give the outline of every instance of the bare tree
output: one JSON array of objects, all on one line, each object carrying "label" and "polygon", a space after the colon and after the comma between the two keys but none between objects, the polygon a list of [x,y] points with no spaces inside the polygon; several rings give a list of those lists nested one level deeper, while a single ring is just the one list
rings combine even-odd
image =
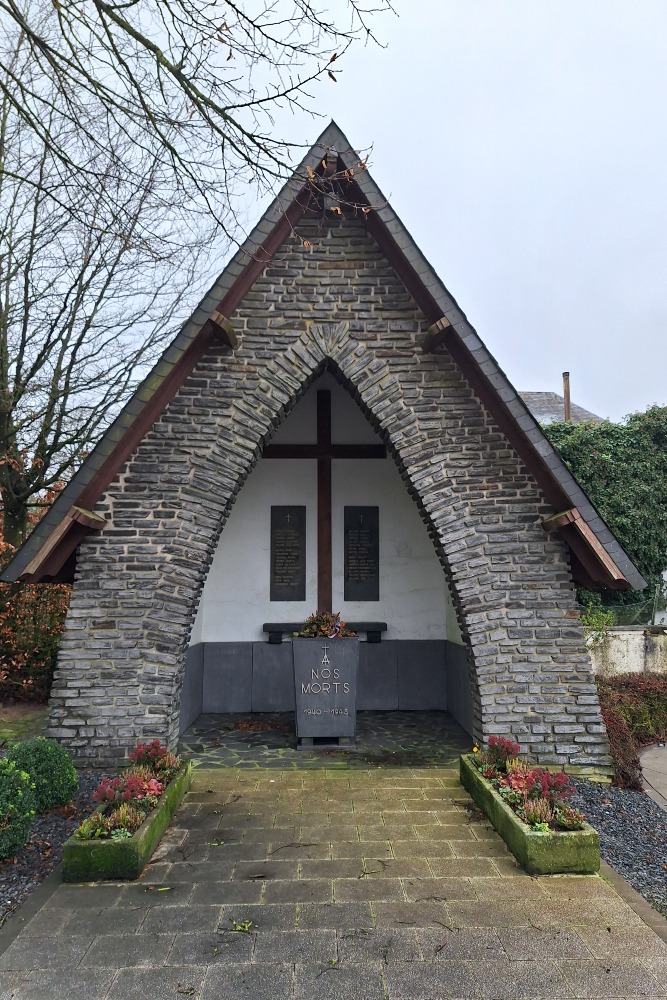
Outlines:
[{"label": "bare tree", "polygon": [[[80,186],[64,172],[51,143],[41,142],[17,113],[13,102],[0,97],[0,497],[4,510],[4,540],[15,546],[25,537],[29,512],[42,493],[69,475],[162,344],[187,293],[196,285],[195,273],[202,254],[208,249],[213,226],[182,236],[189,217],[177,192],[165,199],[168,182],[157,150],[144,147],[140,176],[128,178],[124,169],[125,156],[132,143],[124,131],[106,132],[106,148],[83,137],[51,107],[42,124],[56,143],[85,155],[98,178],[98,187]],[[31,61],[24,40],[19,40],[7,69],[26,82],[31,78]]]},{"label": "bare tree", "polygon": [[216,232],[237,238],[237,196],[251,185],[268,188],[289,169],[290,146],[272,134],[273,112],[280,106],[302,107],[319,77],[335,82],[344,50],[357,38],[374,39],[367,19],[379,10],[391,10],[391,0],[339,0],[335,22],[307,0],[0,0],[0,488],[6,541],[16,546],[25,536],[30,508],[77,465],[159,348],[196,287],[195,277],[211,270],[202,262]]},{"label": "bare tree", "polygon": [[[273,132],[273,114],[279,106],[310,107],[311,85],[321,77],[335,82],[345,49],[356,39],[375,40],[370,24],[374,14],[392,9],[390,0],[339,0],[333,18],[311,0],[121,0],[0,0],[0,18],[6,31],[19,28],[42,78],[34,77],[30,84],[10,71],[0,85],[8,102],[68,175],[82,187],[98,188],[100,177],[96,161],[88,159],[89,146],[105,145],[104,131],[123,132],[132,138],[125,159],[126,176],[137,177],[146,146],[157,152],[161,169],[171,177],[171,187],[189,199],[190,206],[211,215],[230,237],[235,235],[234,195],[251,183],[270,186],[289,169],[290,146]],[[83,139],[73,149],[48,126],[53,111]]]}]

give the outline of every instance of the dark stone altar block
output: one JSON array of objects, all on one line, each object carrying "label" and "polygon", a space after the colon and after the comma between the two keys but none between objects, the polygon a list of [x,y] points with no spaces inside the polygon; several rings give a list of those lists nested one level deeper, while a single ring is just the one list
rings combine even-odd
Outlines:
[{"label": "dark stone altar block", "polygon": [[253,643],[252,712],[294,712],[294,690],[292,652],[291,643],[272,644],[264,642]]},{"label": "dark stone altar block", "polygon": [[359,655],[359,639],[296,638],[292,642],[294,668],[296,733],[298,738],[348,738],[354,736],[356,725],[356,692]]},{"label": "dark stone altar block", "polygon": [[414,640],[397,643],[399,710],[447,710],[446,686],[446,640]]},{"label": "dark stone altar block", "polygon": [[344,506],[344,601],[379,601],[379,508],[375,506]]},{"label": "dark stone altar block", "polygon": [[392,711],[398,709],[397,641],[387,640],[380,643],[361,642],[359,646],[359,669],[357,695],[357,707],[359,711]]},{"label": "dark stone altar block", "polygon": [[270,556],[270,601],[304,601],[306,597],[306,506],[271,506]]}]

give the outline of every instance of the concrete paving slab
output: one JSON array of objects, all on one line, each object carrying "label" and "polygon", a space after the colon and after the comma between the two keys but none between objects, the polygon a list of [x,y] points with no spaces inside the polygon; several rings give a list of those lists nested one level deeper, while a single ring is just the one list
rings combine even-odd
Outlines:
[{"label": "concrete paving slab", "polygon": [[[251,779],[216,772],[211,791],[188,794],[163,857],[136,883],[56,887],[30,919],[0,957],[0,999],[19,1000],[66,995],[94,996],[99,1000],[192,997],[196,1000],[338,1000],[342,997],[373,1000],[517,1000],[650,997],[667,998],[667,924],[656,912],[654,921],[615,884],[597,876],[530,877],[523,873],[483,820],[459,796],[459,806],[443,811],[411,807],[453,780],[450,768],[401,771],[308,772],[307,790],[302,776],[286,771],[256,771]],[[299,815],[327,817],[324,823],[285,823],[294,810],[274,808],[282,795],[351,804],[361,788],[364,802],[378,807],[371,825],[372,809],[339,813],[358,818],[360,823],[333,822],[331,809]],[[415,837],[406,837],[396,815],[414,817]],[[198,772],[196,789],[209,787],[208,776]],[[389,809],[396,791],[400,793],[400,810]]]},{"label": "concrete paving slab", "polygon": [[667,747],[657,745],[648,748],[641,753],[640,758],[643,776],[643,783],[646,791],[661,807],[667,811]]}]

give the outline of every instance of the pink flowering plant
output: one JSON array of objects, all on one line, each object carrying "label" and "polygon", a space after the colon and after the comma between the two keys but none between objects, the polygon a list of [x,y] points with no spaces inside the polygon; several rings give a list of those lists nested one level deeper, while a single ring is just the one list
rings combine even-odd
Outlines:
[{"label": "pink flowering plant", "polygon": [[472,762],[514,812],[533,829],[541,831],[582,829],[585,824],[585,815],[567,804],[567,799],[576,791],[565,772],[553,772],[531,765],[519,756],[520,745],[504,737],[490,736],[486,748],[471,755]]},{"label": "pink flowering plant", "polygon": [[147,743],[140,743],[129,756],[133,764],[117,777],[103,777],[92,797],[100,808],[82,823],[74,835],[80,839],[124,839],[131,836],[157,804],[168,782],[175,776],[180,766],[180,760],[157,740]]}]

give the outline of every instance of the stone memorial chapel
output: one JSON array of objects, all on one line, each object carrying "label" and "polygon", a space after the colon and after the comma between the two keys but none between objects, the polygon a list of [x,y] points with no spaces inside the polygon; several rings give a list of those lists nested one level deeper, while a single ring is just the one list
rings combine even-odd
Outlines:
[{"label": "stone memorial chapel", "polygon": [[51,698],[49,733],[82,758],[117,766],[139,739],[160,737],[172,745],[200,713],[293,711],[294,695],[288,627],[318,609],[340,611],[345,621],[360,623],[359,710],[446,710],[478,741],[494,733],[512,735],[538,762],[604,770],[610,761],[593,678],[575,601],[575,587],[643,588],[643,579],[550,444],[443,284],[430,267],[338,127],[330,124],[168,349],[15,557],[4,580],[74,581],[73,593]]}]

